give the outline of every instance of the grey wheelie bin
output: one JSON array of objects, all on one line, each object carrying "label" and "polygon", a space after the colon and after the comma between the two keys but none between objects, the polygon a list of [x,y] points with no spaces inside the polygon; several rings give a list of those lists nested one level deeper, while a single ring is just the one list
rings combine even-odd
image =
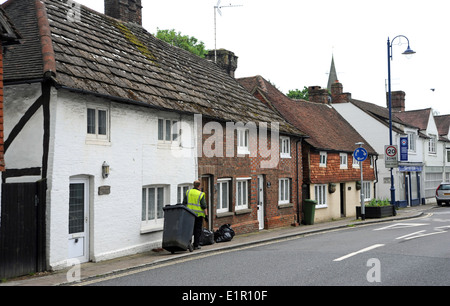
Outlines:
[{"label": "grey wheelie bin", "polygon": [[171,205],[163,207],[164,215],[164,225],[162,247],[173,254],[178,251],[185,251],[189,249],[191,253],[193,250],[192,239],[193,233],[193,229],[196,215],[192,210],[181,204]]}]

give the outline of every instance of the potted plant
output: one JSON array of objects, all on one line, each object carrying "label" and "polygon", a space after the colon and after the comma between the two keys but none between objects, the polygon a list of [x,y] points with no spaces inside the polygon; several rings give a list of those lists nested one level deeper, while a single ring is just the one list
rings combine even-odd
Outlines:
[{"label": "potted plant", "polygon": [[[382,200],[376,199],[372,199],[369,203],[365,205],[365,217],[368,218],[381,218],[385,217],[394,216],[396,215],[396,210],[394,205],[391,205],[389,200],[388,199]],[[361,207],[359,206],[357,207],[356,208],[357,217],[358,219],[361,215]]]}]

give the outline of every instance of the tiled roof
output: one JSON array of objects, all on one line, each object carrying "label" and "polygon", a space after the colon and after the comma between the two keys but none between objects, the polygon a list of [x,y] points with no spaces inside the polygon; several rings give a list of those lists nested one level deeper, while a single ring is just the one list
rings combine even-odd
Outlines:
[{"label": "tiled roof", "polygon": [[427,109],[408,111],[402,112],[396,112],[395,115],[396,117],[401,119],[404,122],[414,126],[420,129],[421,130],[426,130],[428,125],[429,117],[430,119],[431,108],[427,108]]},{"label": "tiled roof", "polygon": [[[64,0],[9,0],[4,7],[26,39],[23,44],[17,47],[5,60],[5,81],[14,81],[38,78],[52,74],[59,88],[81,91],[114,98],[127,102],[135,102],[157,108],[192,114],[199,114],[220,120],[239,122],[280,122],[280,132],[296,135],[300,132],[276,113],[271,111],[250,94],[231,77],[213,63],[157,39],[140,26],[132,23],[125,23],[81,6],[81,22],[68,21],[70,6]],[[42,19],[42,7],[43,5],[46,13]],[[56,73],[52,68],[52,57]],[[48,38],[52,39],[49,46]]]},{"label": "tiled roof", "polygon": [[[389,109],[375,104],[355,99],[351,99],[350,102],[371,116],[375,119],[387,126],[389,126]],[[392,112],[393,131],[400,133],[403,133],[403,130],[399,128],[394,124],[397,123],[405,126],[414,127],[414,126],[408,123],[403,121],[397,117],[395,112]]]},{"label": "tiled roof", "polygon": [[438,130],[440,136],[448,137],[447,136],[449,132],[450,124],[450,115],[440,115],[434,117]]},{"label": "tiled roof", "polygon": [[[18,79],[39,79],[43,77],[43,68],[41,48],[40,47],[36,13],[34,6],[34,1],[16,1],[12,2],[11,0],[2,5],[8,15],[22,36],[21,44],[8,47],[8,51],[4,54],[4,81],[14,81]],[[20,20],[15,17],[20,14]]]},{"label": "tiled roof", "polygon": [[364,146],[370,154],[378,154],[364,139],[334,108],[329,105],[310,102],[302,100],[294,100],[287,97],[261,76],[239,79],[239,82],[251,92],[255,94],[259,93],[268,104],[275,108],[293,125],[310,137],[305,139],[315,149],[345,152],[352,152],[358,147],[354,144],[361,141],[364,142]]},{"label": "tiled roof", "polygon": [[2,43],[2,47],[3,46],[10,44],[14,44],[18,42],[18,39],[20,39],[21,35],[16,28],[9,18],[4,10],[0,7],[0,31]]}]

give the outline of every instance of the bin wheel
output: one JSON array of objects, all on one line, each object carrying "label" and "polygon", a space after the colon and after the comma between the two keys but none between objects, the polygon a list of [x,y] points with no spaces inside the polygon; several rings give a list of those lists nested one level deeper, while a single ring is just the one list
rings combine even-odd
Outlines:
[{"label": "bin wheel", "polygon": [[189,252],[193,252],[193,246],[191,242],[188,247],[189,251]]}]

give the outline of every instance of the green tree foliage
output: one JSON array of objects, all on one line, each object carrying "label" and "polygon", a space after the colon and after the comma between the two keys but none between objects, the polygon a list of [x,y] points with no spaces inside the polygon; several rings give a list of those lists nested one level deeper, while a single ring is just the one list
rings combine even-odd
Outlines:
[{"label": "green tree foliage", "polygon": [[156,37],[159,39],[178,47],[188,51],[200,57],[204,58],[207,53],[205,46],[203,42],[194,37],[191,37],[187,35],[182,35],[180,31],[177,33],[174,29],[170,30],[160,30],[158,27]]},{"label": "green tree foliage", "polygon": [[309,100],[309,97],[308,88],[305,86],[303,90],[296,89],[294,90],[289,90],[289,92],[287,94],[288,97],[294,99],[298,99]]}]

